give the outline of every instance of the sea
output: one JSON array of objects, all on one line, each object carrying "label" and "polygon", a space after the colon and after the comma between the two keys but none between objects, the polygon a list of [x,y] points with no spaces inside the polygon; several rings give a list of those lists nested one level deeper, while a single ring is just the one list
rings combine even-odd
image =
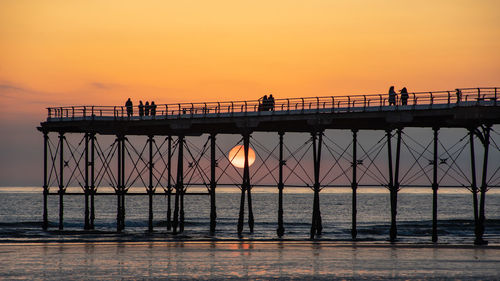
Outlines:
[{"label": "sea", "polygon": [[[453,188],[440,188],[438,195],[438,243],[431,243],[432,215],[432,192],[430,188],[404,188],[399,192],[397,220],[398,238],[395,243],[389,242],[390,214],[389,191],[383,188],[358,188],[357,241],[351,239],[351,190],[347,188],[325,188],[320,195],[320,201],[323,229],[322,235],[313,241],[309,239],[313,197],[312,191],[304,188],[286,188],[284,194],[284,237],[278,238],[276,232],[277,224],[278,194],[275,187],[255,187],[252,194],[255,225],[253,234],[248,229],[246,205],[244,235],[238,238],[237,232],[240,192],[238,188],[217,187],[217,232],[212,236],[209,232],[210,202],[208,195],[185,195],[185,229],[182,234],[174,235],[166,229],[167,195],[154,195],[154,233],[148,232],[148,197],[139,195],[126,197],[125,231],[116,233],[116,196],[96,196],[95,230],[84,231],[84,195],[64,196],[64,231],[58,231],[58,196],[48,196],[49,230],[42,230],[42,193],[40,187],[2,187],[0,191],[0,279],[30,279],[43,280],[94,279],[106,280],[129,279],[210,280],[369,280],[377,279],[500,280],[500,191],[493,188],[486,193],[486,229],[484,237],[490,243],[486,246],[474,246],[474,229],[472,195],[467,189]],[[191,188],[188,192],[204,192],[204,188]],[[131,192],[144,192],[143,188],[132,188]]]}]

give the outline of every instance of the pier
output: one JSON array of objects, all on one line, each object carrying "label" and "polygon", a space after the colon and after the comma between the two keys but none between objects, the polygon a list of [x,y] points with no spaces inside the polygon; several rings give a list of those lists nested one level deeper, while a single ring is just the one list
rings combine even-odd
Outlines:
[{"label": "pier", "polygon": [[[286,235],[284,225],[283,190],[288,187],[310,188],[313,192],[311,215],[310,239],[320,237],[323,229],[319,195],[324,188],[347,187],[352,188],[352,239],[357,240],[357,188],[363,186],[386,187],[389,193],[391,214],[390,241],[397,241],[397,214],[398,192],[405,187],[427,187],[432,189],[432,242],[438,242],[438,192],[440,187],[463,187],[471,191],[475,226],[475,244],[484,244],[486,196],[488,189],[500,186],[500,159],[489,159],[490,149],[498,154],[500,141],[498,133],[492,127],[500,123],[500,88],[469,88],[444,91],[410,93],[407,104],[389,105],[387,94],[276,99],[273,109],[263,111],[260,100],[198,103],[158,104],[154,115],[138,116],[138,106],[133,107],[133,115],[129,115],[125,106],[69,106],[48,108],[47,119],[37,128],[43,135],[44,148],[43,167],[43,228],[48,229],[47,197],[59,196],[59,229],[64,229],[64,196],[83,195],[85,202],[83,217],[85,229],[94,229],[95,209],[94,200],[97,195],[116,195],[116,228],[119,233],[125,229],[126,196],[141,195],[149,197],[148,231],[153,231],[154,219],[153,201],[155,195],[167,195],[167,230],[175,234],[184,232],[184,196],[190,195],[189,186],[205,186],[210,200],[210,232],[213,236],[217,228],[216,190],[218,186],[237,186],[241,189],[240,208],[236,230],[241,237],[245,226],[245,208],[249,231],[253,232],[252,188],[256,186],[274,186],[278,191],[278,206],[276,231],[278,238]],[[220,141],[230,136],[237,139],[230,147],[238,147],[237,155],[242,155],[242,168],[237,168],[227,149],[220,147]],[[440,129],[461,129],[463,135],[451,146],[447,147],[440,142]],[[423,143],[404,131],[408,128],[424,128],[431,132],[431,139]],[[363,131],[375,131],[381,136],[369,147],[359,136]],[[350,131],[351,142],[343,143],[326,133],[336,131]],[[286,146],[287,135],[302,135],[305,141],[297,147]],[[270,146],[254,136],[258,133],[274,134],[274,141]],[[144,186],[144,192],[139,194],[128,192],[132,186]],[[68,193],[67,187],[81,186],[82,193]],[[114,193],[99,193],[99,187],[113,187]],[[413,157],[406,159],[400,158],[403,147]],[[446,176],[456,178],[454,183],[442,183]],[[467,171],[458,165],[467,156]],[[478,165],[475,159],[479,157],[483,160]],[[311,158],[310,165],[306,164],[306,158]]]}]

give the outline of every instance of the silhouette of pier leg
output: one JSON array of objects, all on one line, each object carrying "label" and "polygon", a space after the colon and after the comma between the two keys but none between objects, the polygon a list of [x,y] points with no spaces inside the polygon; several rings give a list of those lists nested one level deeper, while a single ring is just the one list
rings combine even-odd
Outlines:
[{"label": "silhouette of pier leg", "polygon": [[432,242],[435,242],[434,243],[438,241],[437,226],[437,211],[438,183],[437,179],[438,167],[438,134],[439,128],[433,128],[434,133],[433,146],[433,181],[432,185],[433,197],[433,206],[432,210],[433,214],[432,215],[433,219],[432,226]]},{"label": "silhouette of pier leg", "polygon": [[89,199],[90,190],[89,183],[89,133],[85,133],[84,138],[85,145],[84,150],[85,160],[84,177],[84,195],[85,199],[84,208],[84,229],[87,230],[90,228]]},{"label": "silhouette of pier leg", "polygon": [[356,240],[357,234],[357,189],[358,185],[357,180],[357,134],[358,130],[357,129],[353,129],[352,131],[353,135],[353,156],[352,169],[353,167],[352,174],[352,181],[351,185],[352,189],[352,224],[351,235],[353,240]]},{"label": "silhouette of pier leg", "polygon": [[121,147],[122,138],[121,136],[117,136],[116,143],[117,141],[117,185],[116,189],[117,199],[117,222],[116,226],[117,228],[117,232],[121,232],[122,228],[121,227],[121,209],[122,211],[121,204],[122,202],[121,197],[122,175],[121,177],[122,170],[122,166],[121,168],[122,162],[121,160],[122,156],[122,145]]},{"label": "silhouette of pier leg", "polygon": [[238,236],[242,236],[243,227],[244,215],[244,210],[245,196],[246,190],[245,185],[245,181],[241,187],[240,207],[239,212],[238,223],[237,228]]},{"label": "silhouette of pier leg", "polygon": [[479,242],[479,226],[478,203],[478,190],[476,176],[475,152],[474,147],[474,134],[475,128],[471,128],[470,130],[469,128],[469,136],[471,159],[471,190],[473,197],[474,224],[475,226],[475,240]]},{"label": "silhouette of pier leg", "polygon": [[[173,227],[173,234],[177,234],[177,227],[180,227],[179,214],[180,211],[179,208],[184,206],[180,206],[181,201],[181,197],[183,186],[183,160],[184,140],[184,136],[178,136],[178,157],[177,176],[175,188],[176,192],[175,193],[175,204],[174,208]],[[182,232],[181,230],[178,231]],[[182,214],[182,209],[181,212]]]},{"label": "silhouette of pier leg", "polygon": [[252,202],[251,189],[250,184],[247,188],[247,192],[248,196],[247,195],[248,205],[248,213],[249,219],[248,217],[248,222],[250,233],[253,233],[254,231],[254,222],[253,207]]},{"label": "silhouette of pier leg", "polygon": [[488,244],[488,242],[483,239],[485,228],[485,198],[487,190],[487,174],[488,158],[490,139],[490,132],[491,128],[490,125],[486,125],[483,129],[482,136],[482,140],[484,148],[483,161],[482,180],[480,190],[480,200],[479,211],[478,230],[478,234],[474,244],[483,245]]},{"label": "silhouette of pier leg", "polygon": [[[179,198],[180,202],[179,219],[179,232],[182,233],[184,232],[185,212],[184,207],[184,199],[185,189],[183,181],[184,181],[183,169],[182,165],[181,172],[180,176],[181,175],[179,183],[179,192],[180,190]],[[181,146],[186,145],[184,139],[183,140],[180,144]],[[183,164],[183,160],[182,163]]]},{"label": "silhouette of pier leg", "polygon": [[[249,143],[250,133],[243,133],[244,153],[244,161],[243,180],[241,188],[240,209],[239,213],[238,226],[238,235],[241,236],[243,228],[244,214],[245,193],[247,192],[250,197],[250,192],[247,191],[250,189],[249,164],[248,158],[249,148]],[[253,230],[253,216],[252,219],[252,224],[250,224],[251,205],[250,204],[251,200],[249,200],[249,226],[251,226],[251,233]]]},{"label": "silhouette of pier leg", "polygon": [[216,186],[216,134],[210,134],[210,144],[211,142],[210,149],[211,150],[210,159],[211,163],[210,168],[210,235],[214,235],[216,228],[217,219],[216,204],[216,192],[215,194]]},{"label": "silhouette of pier leg", "polygon": [[183,186],[180,190],[180,196],[179,198],[180,202],[179,221],[179,233],[183,233],[184,231],[185,212],[184,209],[184,188]]},{"label": "silhouette of pier leg", "polygon": [[153,195],[155,191],[153,185],[153,144],[154,140],[152,135],[150,135],[149,137],[148,135],[149,155],[148,167],[149,169],[149,183],[147,191],[148,195],[149,210],[148,219],[148,230],[149,232],[153,232]]},{"label": "silhouette of pier leg", "polygon": [[400,161],[401,141],[401,137],[402,129],[398,127],[397,132],[397,138],[396,153],[394,177],[393,196],[393,201],[394,199],[393,205],[392,216],[390,217],[393,217],[392,222],[395,231],[392,237],[391,236],[391,241],[395,241],[397,237],[396,219],[397,213],[397,195],[400,189],[399,175],[400,167]]},{"label": "silhouette of pier leg", "polygon": [[121,143],[122,147],[121,154],[122,152],[121,162],[122,160],[121,169],[122,167],[121,176],[122,176],[121,183],[121,230],[125,230],[125,196],[126,192],[125,185],[125,136],[122,137],[122,141]]},{"label": "silhouette of pier leg", "polygon": [[95,216],[95,204],[94,197],[96,192],[95,181],[95,133],[91,133],[90,136],[90,146],[91,150],[90,157],[90,164],[89,162],[90,170],[90,203],[90,214],[89,229],[93,229],[95,228],[94,224]]},{"label": "silhouette of pier leg", "polygon": [[43,133],[44,145],[44,156],[43,169],[44,173],[43,182],[43,222],[42,226],[44,230],[48,230],[48,195],[49,191],[48,186],[48,173],[47,175],[48,169],[47,161],[48,153],[48,139],[49,141],[48,132],[44,131]]},{"label": "silhouette of pier leg", "polygon": [[320,208],[320,202],[319,193],[321,189],[319,179],[320,168],[321,156],[322,136],[322,132],[311,132],[313,144],[313,151],[314,173],[314,182],[313,189],[314,193],[313,210],[313,215],[310,236],[311,239],[315,239],[315,235],[321,235],[322,231],[322,224]]},{"label": "silhouette of pier leg", "polygon": [[283,159],[283,138],[284,132],[279,132],[279,165],[278,188],[278,193],[279,191],[278,198],[278,224],[277,233],[278,237],[282,237],[284,235],[283,214],[283,191],[284,187],[283,178],[283,167],[285,163]]},{"label": "silhouette of pier leg", "polygon": [[388,186],[390,193],[391,216],[390,239],[391,243],[395,241],[397,237],[397,227],[396,223],[397,209],[397,192],[394,185],[393,178],[392,155],[392,147],[391,143],[392,137],[392,133],[391,129],[386,131],[387,138],[388,160],[389,178],[389,182]]},{"label": "silhouette of pier leg", "polygon": [[246,162],[245,169],[247,170],[246,175],[247,173],[247,188],[248,198],[247,196],[248,204],[248,212],[249,220],[248,218],[249,229],[252,234],[254,231],[254,217],[253,213],[252,196],[251,192],[252,188],[250,181],[249,162],[248,158],[249,148],[249,138],[248,138],[246,147],[245,152],[245,164]]},{"label": "silhouette of pier leg", "polygon": [[171,182],[172,176],[171,168],[172,150],[172,137],[168,135],[167,139],[168,147],[167,169],[167,177],[168,175],[167,184],[167,230],[171,230],[172,226],[171,215],[172,215],[171,206],[172,184]]},{"label": "silhouette of pier leg", "polygon": [[65,227],[63,226],[64,206],[63,197],[65,192],[63,180],[64,180],[64,142],[65,136],[64,138],[64,133],[61,132],[59,135],[59,150],[60,148],[59,155],[59,167],[60,171],[59,176],[60,176],[59,183],[59,191],[58,189],[59,197],[59,230],[61,230]]}]

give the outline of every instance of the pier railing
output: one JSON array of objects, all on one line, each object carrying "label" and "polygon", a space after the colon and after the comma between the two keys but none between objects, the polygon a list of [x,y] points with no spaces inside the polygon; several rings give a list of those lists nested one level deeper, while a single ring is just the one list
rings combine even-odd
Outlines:
[{"label": "pier railing", "polygon": [[[285,114],[289,113],[294,114],[319,112],[317,113],[329,113],[395,110],[397,109],[406,110],[428,109],[448,107],[486,105],[498,106],[499,95],[497,86],[486,88],[463,88],[450,91],[418,92],[409,93],[407,104],[403,105],[399,93],[396,97],[396,102],[394,106],[389,105],[389,97],[387,93],[380,94],[342,96],[331,96],[276,99],[272,108],[263,104],[261,100],[213,102],[182,103],[172,104],[158,104],[155,108],[155,113],[144,117],[144,119],[191,118],[227,116],[251,114]],[[66,106],[62,107],[48,107],[48,121],[74,120],[76,118],[90,121],[96,117],[110,117],[114,119],[128,119],[127,106]],[[136,104],[133,108],[132,120],[142,120],[143,116],[138,116],[139,108]]]}]

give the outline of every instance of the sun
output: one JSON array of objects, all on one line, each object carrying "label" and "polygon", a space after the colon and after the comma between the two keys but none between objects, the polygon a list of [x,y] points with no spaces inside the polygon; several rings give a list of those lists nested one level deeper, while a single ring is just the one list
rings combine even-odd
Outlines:
[{"label": "sun", "polygon": [[[229,153],[229,159],[232,165],[233,165],[238,168],[244,168],[244,162],[245,158],[244,151],[244,146],[242,145],[238,145],[234,147],[233,147]],[[255,153],[253,149],[249,147],[248,156],[248,163],[250,167],[255,161]]]}]

